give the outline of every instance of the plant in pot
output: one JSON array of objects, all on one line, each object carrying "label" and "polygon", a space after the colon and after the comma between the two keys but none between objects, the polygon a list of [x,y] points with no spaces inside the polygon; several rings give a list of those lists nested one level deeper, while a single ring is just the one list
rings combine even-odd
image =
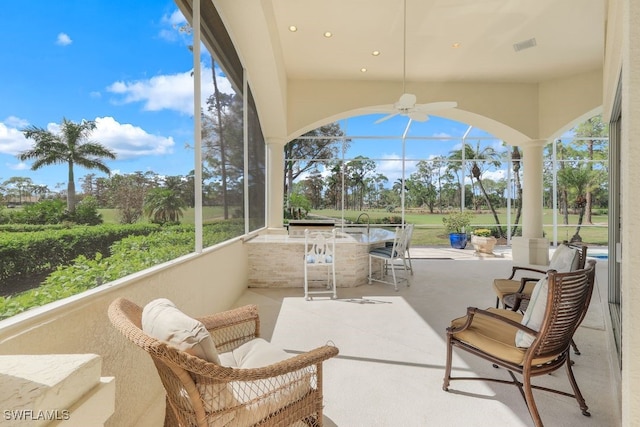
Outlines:
[{"label": "plant in pot", "polygon": [[466,229],[470,226],[473,216],[470,212],[461,212],[455,211],[443,216],[442,220],[446,231],[449,233],[450,243],[453,248],[464,249],[467,243],[467,236]]},{"label": "plant in pot", "polygon": [[478,228],[473,231],[471,237],[471,242],[477,254],[489,254],[493,255],[493,250],[497,240],[496,238],[492,236],[492,230],[485,228]]}]

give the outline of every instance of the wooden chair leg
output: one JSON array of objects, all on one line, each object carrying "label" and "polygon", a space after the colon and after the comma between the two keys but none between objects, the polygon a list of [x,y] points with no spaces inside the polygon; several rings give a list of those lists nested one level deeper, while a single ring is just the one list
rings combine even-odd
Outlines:
[{"label": "wooden chair leg", "polygon": [[447,349],[446,362],[445,373],[443,381],[443,385],[442,387],[444,391],[448,391],[448,389],[450,382],[450,377],[452,361],[452,349],[451,336],[447,335]]},{"label": "wooden chair leg", "polygon": [[571,345],[574,351],[574,354],[579,355],[581,354],[574,340],[572,338],[571,343]]},{"label": "wooden chair leg", "polygon": [[582,395],[580,391],[574,376],[572,369],[572,362],[568,356],[566,364],[567,374],[574,393],[574,396],[581,410],[583,415],[589,417],[592,415],[588,411],[588,407],[585,400]]}]

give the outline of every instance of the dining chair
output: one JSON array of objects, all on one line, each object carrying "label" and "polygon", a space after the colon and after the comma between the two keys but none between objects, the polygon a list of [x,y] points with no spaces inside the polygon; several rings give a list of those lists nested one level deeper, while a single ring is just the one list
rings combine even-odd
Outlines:
[{"label": "dining chair", "polygon": [[[403,280],[409,287],[409,281],[407,275],[408,269],[406,259],[406,246],[407,242],[406,238],[407,234],[406,229],[400,227],[396,227],[394,240],[392,245],[374,248],[369,251],[369,269],[368,280],[369,284],[375,281],[394,285],[394,290],[398,291],[398,279],[396,271],[396,267],[402,267],[404,274]],[[374,274],[373,266],[374,262],[378,262],[380,266],[379,275]],[[386,279],[389,268],[391,270],[392,282]]]},{"label": "dining chair", "polygon": [[[585,316],[593,290],[595,279],[595,261],[591,260],[587,268],[561,273],[551,270],[535,285],[525,316],[511,310],[492,308],[484,310],[473,307],[468,307],[466,316],[454,319],[446,330],[447,350],[443,390],[448,391],[452,380],[464,380],[487,381],[515,385],[523,397],[536,427],[542,427],[543,423],[533,395],[533,390],[541,390],[575,398],[584,416],[590,416],[587,405],[580,391],[573,372],[570,354],[572,337]],[[465,351],[506,370],[511,380],[496,377],[456,376],[451,375],[453,348]],[[554,372],[565,365],[572,393],[532,383],[534,378]]]},{"label": "dining chair", "polygon": [[[587,245],[575,245],[565,241],[555,250],[548,266],[543,268],[531,266],[512,266],[511,276],[504,278],[498,278],[493,280],[493,290],[496,295],[496,309],[502,304],[503,308],[510,308],[510,305],[505,304],[505,296],[516,293],[530,295],[536,282],[545,275],[548,270],[554,270],[563,272],[580,269],[584,268],[587,256]],[[524,274],[533,274],[535,277],[519,277]]]},{"label": "dining chair", "polygon": [[[314,231],[307,229],[305,230],[304,269],[304,285],[305,299],[308,301],[312,299],[314,295],[327,295],[333,299],[337,299],[336,280],[336,254],[335,245],[337,232],[335,228],[330,232],[324,231]],[[320,283],[320,287],[311,287],[312,282]],[[327,275],[322,277],[323,273]]]}]

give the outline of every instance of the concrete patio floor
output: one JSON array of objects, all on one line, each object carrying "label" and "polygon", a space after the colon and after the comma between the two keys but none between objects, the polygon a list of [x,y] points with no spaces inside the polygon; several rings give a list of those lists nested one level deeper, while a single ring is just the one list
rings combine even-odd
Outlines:
[{"label": "concrete patio floor", "polygon": [[[443,248],[411,248],[415,275],[409,276],[409,288],[402,283],[396,293],[390,285],[378,283],[350,288],[338,288],[338,300],[318,297],[305,302],[301,283],[299,288],[273,289],[248,289],[235,306],[251,303],[258,304],[261,317],[262,336],[292,353],[302,352],[330,342],[340,349],[339,356],[325,363],[324,377],[325,425],[345,427],[402,426],[533,426],[525,402],[515,386],[477,381],[453,381],[448,392],[442,390],[445,359],[445,330],[451,319],[465,315],[467,306],[490,307],[496,303],[491,287],[493,278],[509,276],[512,260],[508,249],[496,250],[497,257],[476,257],[472,251]],[[615,356],[606,305],[607,261],[599,260],[597,266],[597,284],[588,314],[574,337],[582,355],[572,355],[576,378],[592,416],[584,417],[574,399],[539,391],[533,392],[543,421],[548,426],[575,426],[612,427],[620,425],[619,394],[619,375],[612,360]],[[508,379],[508,374],[471,355],[454,350],[453,375],[494,376]],[[571,391],[564,369],[537,379],[535,383]]]}]

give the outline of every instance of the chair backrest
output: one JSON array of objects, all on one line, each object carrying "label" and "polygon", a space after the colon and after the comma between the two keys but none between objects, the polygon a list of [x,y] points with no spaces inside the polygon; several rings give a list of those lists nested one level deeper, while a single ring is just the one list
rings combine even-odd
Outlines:
[{"label": "chair backrest", "polygon": [[406,251],[407,245],[407,229],[400,227],[396,227],[395,232],[395,236],[393,244],[393,248],[391,254],[391,258],[403,257]]},{"label": "chair backrest", "polygon": [[305,259],[307,264],[328,264],[334,262],[335,254],[336,229],[334,229],[330,232],[324,231],[314,231],[307,229],[305,231]]},{"label": "chair backrest", "polygon": [[[203,401],[192,377],[192,371],[200,371],[206,365],[213,365],[168,345],[144,333],[141,328],[142,308],[136,304],[124,298],[118,298],[111,303],[108,310],[108,315],[114,327],[132,342],[144,350],[151,356],[167,394],[168,405],[172,407],[167,409],[167,413],[180,419],[183,424],[199,426],[206,426],[206,416]],[[187,366],[193,368],[188,370]]]},{"label": "chair backrest", "polygon": [[595,261],[591,260],[586,268],[565,273],[558,273],[552,270],[547,273],[548,289],[545,315],[538,333],[527,354],[529,363],[536,358],[551,356],[568,352],[573,335],[585,316],[589,305],[595,281]]},{"label": "chair backrest", "polygon": [[407,224],[404,231],[405,235],[405,250],[409,250],[413,233],[414,229],[414,224]]},{"label": "chair backrest", "polygon": [[578,251],[579,260],[578,264],[577,269],[584,269],[586,264],[588,246],[581,244],[568,242],[566,240],[561,243],[569,247]]}]

